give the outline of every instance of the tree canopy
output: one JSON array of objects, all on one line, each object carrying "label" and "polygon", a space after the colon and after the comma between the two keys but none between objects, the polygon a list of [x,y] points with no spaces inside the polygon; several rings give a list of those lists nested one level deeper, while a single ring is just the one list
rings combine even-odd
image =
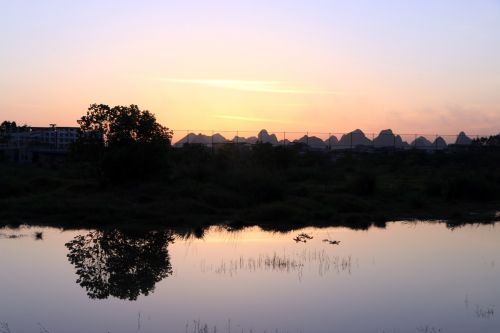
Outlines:
[{"label": "tree canopy", "polygon": [[107,146],[118,145],[125,145],[133,143],[161,143],[169,146],[172,136],[172,131],[158,123],[154,114],[146,110],[142,111],[137,105],[108,107],[108,105],[100,104],[92,104],[89,108],[86,115],[82,116],[78,123],[83,136],[90,136],[98,138]]},{"label": "tree canopy", "polygon": [[85,235],[79,235],[65,245],[69,251],[67,258],[75,267],[78,278],[77,282],[86,290],[89,297],[93,299],[105,299],[111,296],[121,299],[136,300],[140,294],[147,295],[154,290],[155,284],[173,273],[167,246],[175,240],[170,231],[122,231],[116,230],[92,231]]},{"label": "tree canopy", "polygon": [[167,154],[171,144],[172,131],[158,123],[154,114],[146,110],[140,110],[137,105],[111,107],[103,104],[92,104],[85,115],[78,120],[80,127],[80,138],[76,146],[75,152],[79,158],[95,162],[99,177],[103,180],[118,182],[141,179],[157,175],[161,170],[166,170]]},{"label": "tree canopy", "polygon": [[0,124],[0,134],[6,134],[14,132],[22,131],[26,131],[29,130],[29,126],[25,124],[19,127],[15,121],[6,121],[8,120],[4,121]]}]

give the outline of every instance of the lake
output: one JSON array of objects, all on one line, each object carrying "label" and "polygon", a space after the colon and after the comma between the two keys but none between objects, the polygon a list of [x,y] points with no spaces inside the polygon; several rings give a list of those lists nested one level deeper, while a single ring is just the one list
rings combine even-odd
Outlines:
[{"label": "lake", "polygon": [[[53,228],[20,227],[16,229],[0,228],[0,332],[45,332],[55,333],[73,332],[291,332],[500,332],[500,225],[471,225],[450,229],[442,222],[391,222],[384,228],[357,230],[337,227],[325,228],[307,228],[286,233],[267,232],[255,227],[237,231],[213,227],[194,236],[166,231],[115,231],[77,230],[65,231]],[[312,238],[293,239],[303,233]],[[325,240],[341,242],[333,244]]]}]

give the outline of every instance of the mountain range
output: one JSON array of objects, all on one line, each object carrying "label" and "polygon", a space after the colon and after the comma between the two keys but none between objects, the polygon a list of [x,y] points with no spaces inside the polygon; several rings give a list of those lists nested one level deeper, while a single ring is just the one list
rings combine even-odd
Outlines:
[{"label": "mountain range", "polygon": [[246,137],[236,136],[231,139],[228,139],[218,133],[210,135],[190,133],[175,143],[174,147],[182,147],[185,143],[200,144],[209,146],[226,143],[249,144],[254,144],[258,142],[267,143],[274,145],[279,145],[302,144],[314,149],[320,150],[327,149],[346,149],[363,147],[386,148],[396,147],[401,149],[414,147],[414,148],[427,150],[446,149],[450,144],[462,146],[470,145],[473,140],[462,131],[456,137],[455,143],[447,143],[443,137],[438,136],[432,141],[423,136],[417,136],[409,143],[403,140],[402,136],[394,134],[391,129],[382,130],[373,140],[369,139],[362,130],[358,129],[342,135],[339,140],[334,134],[324,140],[316,136],[305,135],[296,140],[290,141],[287,138],[279,140],[277,135],[266,130],[262,129],[256,136]]}]

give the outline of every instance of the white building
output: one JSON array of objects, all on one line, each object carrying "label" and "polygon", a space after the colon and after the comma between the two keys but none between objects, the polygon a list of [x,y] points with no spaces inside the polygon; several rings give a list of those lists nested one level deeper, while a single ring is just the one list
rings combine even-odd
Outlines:
[{"label": "white building", "polygon": [[71,144],[77,140],[78,136],[78,127],[61,127],[52,126],[48,127],[31,127],[13,132],[7,134],[7,143],[9,146],[20,147],[28,146],[51,149],[62,150],[69,150]]}]

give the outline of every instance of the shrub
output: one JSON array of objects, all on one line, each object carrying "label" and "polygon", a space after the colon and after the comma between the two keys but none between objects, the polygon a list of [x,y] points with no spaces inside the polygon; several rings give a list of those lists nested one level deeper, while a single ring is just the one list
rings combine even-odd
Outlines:
[{"label": "shrub", "polygon": [[353,194],[366,196],[370,196],[374,194],[376,189],[376,178],[375,174],[371,173],[362,172],[354,175],[348,183],[347,187],[349,192]]},{"label": "shrub", "polygon": [[461,176],[454,178],[449,179],[446,185],[445,191],[447,199],[456,200],[462,200],[467,199],[476,201],[489,200],[493,199],[496,195],[495,187],[492,183],[488,182],[476,175],[468,177]]}]

